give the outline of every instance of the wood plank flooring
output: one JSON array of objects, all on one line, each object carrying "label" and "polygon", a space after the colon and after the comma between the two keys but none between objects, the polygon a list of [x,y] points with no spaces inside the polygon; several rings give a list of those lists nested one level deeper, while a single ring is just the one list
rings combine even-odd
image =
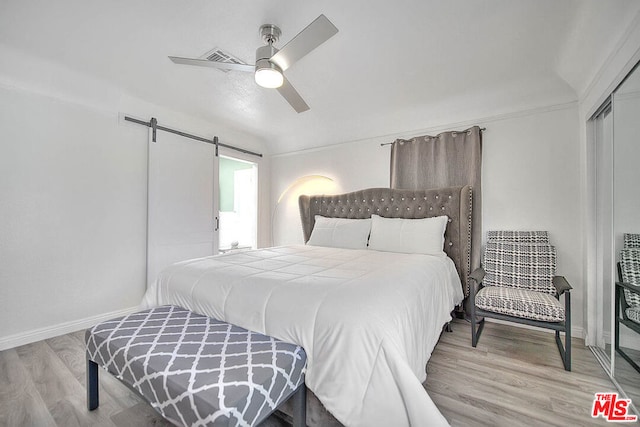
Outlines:
[{"label": "wood plank flooring", "polygon": [[[635,370],[632,365],[627,362],[621,355],[616,352],[615,355],[615,376],[617,380],[626,393],[629,398],[636,402],[636,407],[640,406],[640,373]],[[623,347],[623,351],[637,363],[640,363],[640,351]],[[607,346],[608,355],[610,353],[611,347]]]},{"label": "wood plank flooring", "polygon": [[[589,350],[577,338],[573,342],[573,372],[565,372],[551,334],[498,324],[487,324],[476,350],[470,346],[470,328],[467,322],[455,320],[452,333],[444,333],[427,366],[428,377],[425,388],[452,426],[577,425],[609,425],[602,418],[594,420],[590,415],[594,393],[616,390]],[[154,410],[126,387],[105,372],[100,375],[100,407],[91,413],[86,410],[85,395],[84,331],[73,333],[0,352],[0,426],[108,426],[112,427],[169,426]],[[283,422],[272,416],[264,425],[280,426]]]},{"label": "wood plank flooring", "polygon": [[472,349],[470,342],[470,324],[464,321],[454,320],[452,333],[444,333],[435,349],[427,366],[426,388],[435,403],[452,426],[582,426],[611,425],[602,418],[592,419],[591,412],[595,392],[616,392],[615,388],[582,339],[572,339],[572,372],[565,372],[552,333],[487,322],[477,347]]}]

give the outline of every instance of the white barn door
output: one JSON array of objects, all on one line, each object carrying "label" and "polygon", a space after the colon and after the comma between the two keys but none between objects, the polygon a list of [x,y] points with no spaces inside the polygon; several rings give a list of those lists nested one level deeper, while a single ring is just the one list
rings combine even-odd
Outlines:
[{"label": "white barn door", "polygon": [[151,140],[153,131],[151,128],[149,133],[148,196],[148,239],[147,262],[147,285],[153,284],[162,269],[176,262],[216,254],[218,250],[217,237],[217,220],[218,210],[217,159],[214,145],[198,141],[170,133],[158,131],[155,143]]}]

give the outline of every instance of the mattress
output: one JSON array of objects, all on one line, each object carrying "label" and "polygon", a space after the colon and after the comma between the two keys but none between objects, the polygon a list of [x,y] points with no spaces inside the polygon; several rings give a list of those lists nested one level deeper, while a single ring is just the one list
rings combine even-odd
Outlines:
[{"label": "mattress", "polygon": [[449,257],[295,245],[226,254],[181,262],[165,269],[143,297],[142,308],[172,304],[288,342],[302,346],[307,354],[306,385],[339,421],[348,426],[448,425],[422,385],[426,378],[425,365],[453,308],[463,300],[462,288],[453,262]]}]

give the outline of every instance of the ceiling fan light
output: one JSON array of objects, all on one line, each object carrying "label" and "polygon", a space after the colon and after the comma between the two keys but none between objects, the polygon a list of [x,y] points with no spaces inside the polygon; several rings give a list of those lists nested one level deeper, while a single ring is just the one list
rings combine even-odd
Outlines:
[{"label": "ceiling fan light", "polygon": [[256,70],[255,75],[255,80],[257,84],[263,87],[268,88],[277,88],[282,86],[284,81],[284,77],[280,71],[274,68],[261,68]]}]

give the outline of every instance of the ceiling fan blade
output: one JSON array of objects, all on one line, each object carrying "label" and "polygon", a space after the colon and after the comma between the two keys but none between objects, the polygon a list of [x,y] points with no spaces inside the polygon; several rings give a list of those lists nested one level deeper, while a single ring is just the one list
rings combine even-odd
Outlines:
[{"label": "ceiling fan blade", "polygon": [[250,72],[255,72],[255,65],[229,63],[212,61],[201,59],[178,57],[168,56],[174,63],[179,64],[189,65],[213,68],[228,70]]},{"label": "ceiling fan blade", "polygon": [[309,110],[310,108],[295,89],[291,84],[285,77],[284,80],[283,85],[277,89],[278,91],[292,107],[297,113],[300,113]]},{"label": "ceiling fan blade", "polygon": [[321,15],[299,33],[274,55],[269,60],[279,66],[282,70],[286,70],[294,63],[336,34],[339,30],[323,15]]}]

